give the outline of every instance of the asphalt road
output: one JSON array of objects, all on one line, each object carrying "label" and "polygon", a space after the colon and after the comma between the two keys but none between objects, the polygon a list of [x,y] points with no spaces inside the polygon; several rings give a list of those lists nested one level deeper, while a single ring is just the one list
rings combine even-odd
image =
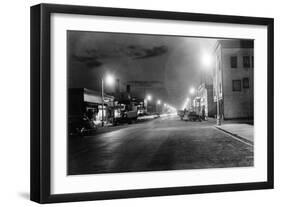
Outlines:
[{"label": "asphalt road", "polygon": [[69,139],[68,146],[68,175],[100,173],[108,173],[163,170],[193,169],[232,167],[240,167],[253,166],[253,146],[243,143],[220,131],[214,127],[214,123],[209,121],[199,122],[188,122],[182,121],[176,116],[167,116],[142,123],[129,125],[120,127],[115,130],[81,138],[75,137]]}]

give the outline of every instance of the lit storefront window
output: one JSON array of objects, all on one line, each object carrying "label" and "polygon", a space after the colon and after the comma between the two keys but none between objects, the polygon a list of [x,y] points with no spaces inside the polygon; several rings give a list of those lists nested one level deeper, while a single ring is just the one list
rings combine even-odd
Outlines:
[{"label": "lit storefront window", "polygon": [[[99,111],[97,115],[97,118],[100,122],[102,119],[102,107],[100,104],[99,109]],[[103,111],[104,115],[103,113],[104,117],[107,117],[106,108],[106,107],[105,105]]]}]

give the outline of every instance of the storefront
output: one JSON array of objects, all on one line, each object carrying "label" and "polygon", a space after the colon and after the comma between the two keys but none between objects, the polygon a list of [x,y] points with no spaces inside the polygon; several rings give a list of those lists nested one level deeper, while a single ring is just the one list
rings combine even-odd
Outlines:
[{"label": "storefront", "polygon": [[76,116],[80,117],[85,115],[97,125],[100,125],[103,119],[105,123],[108,123],[114,115],[114,97],[106,94],[104,94],[104,101],[102,101],[101,93],[96,91],[84,88],[75,88],[73,89],[69,89],[68,96],[68,106],[69,116],[71,117]]}]

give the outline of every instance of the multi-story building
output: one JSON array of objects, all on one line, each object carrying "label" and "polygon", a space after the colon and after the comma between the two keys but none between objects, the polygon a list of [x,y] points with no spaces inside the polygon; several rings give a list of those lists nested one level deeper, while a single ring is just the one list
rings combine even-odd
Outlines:
[{"label": "multi-story building", "polygon": [[229,119],[242,118],[252,119],[254,115],[254,99],[253,95],[254,89],[254,51],[253,53],[254,41],[252,40],[218,40],[214,52],[214,57],[215,61],[213,73],[214,101],[217,102],[219,99],[218,112],[221,118],[225,119]]}]

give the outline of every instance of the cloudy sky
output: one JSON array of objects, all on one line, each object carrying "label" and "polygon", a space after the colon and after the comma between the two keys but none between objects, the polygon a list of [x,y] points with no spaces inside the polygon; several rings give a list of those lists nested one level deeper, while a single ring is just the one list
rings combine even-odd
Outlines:
[{"label": "cloudy sky", "polygon": [[[202,53],[212,53],[216,39],[169,36],[134,34],[111,33],[74,31],[68,31],[68,79],[69,87],[81,88],[81,87],[99,90],[99,84],[101,77],[108,73],[113,75],[125,84],[128,81],[161,81],[167,93],[164,101],[177,107],[181,106],[188,95],[189,88],[198,86],[200,82],[202,72],[206,72],[206,68],[202,66]],[[156,93],[151,95],[157,96]]]}]

